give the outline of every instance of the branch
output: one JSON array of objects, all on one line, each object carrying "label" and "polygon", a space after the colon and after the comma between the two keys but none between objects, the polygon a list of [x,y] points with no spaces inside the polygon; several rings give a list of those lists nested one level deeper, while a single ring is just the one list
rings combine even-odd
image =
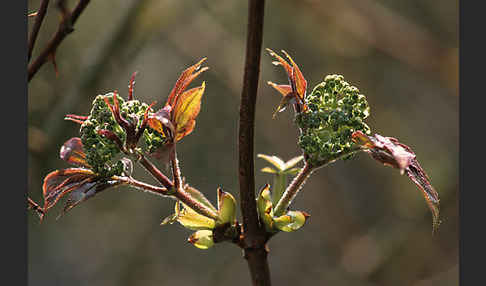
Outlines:
[{"label": "branch", "polygon": [[35,17],[35,21],[33,26],[32,31],[29,37],[28,44],[28,60],[30,61],[34,46],[40,29],[44,18],[46,14],[47,9],[49,2],[49,0],[43,0],[41,3],[39,8]]},{"label": "branch", "polygon": [[80,0],[76,6],[71,13],[63,13],[63,18],[60,23],[57,31],[48,43],[47,45],[38,57],[29,65],[28,70],[28,81],[30,81],[40,68],[47,60],[50,56],[54,56],[57,48],[67,35],[73,31],[72,27],[80,15],[84,10],[90,1],[91,0]]},{"label": "branch", "polygon": [[260,225],[256,206],[254,168],[254,129],[255,109],[259,76],[259,70],[263,31],[264,8],[265,0],[249,0],[248,13],[247,40],[245,65],[240,107],[239,128],[239,173],[240,195],[240,206],[243,218],[243,232],[245,259],[246,257],[250,269],[253,285],[271,285],[266,246],[267,236],[264,230]]}]

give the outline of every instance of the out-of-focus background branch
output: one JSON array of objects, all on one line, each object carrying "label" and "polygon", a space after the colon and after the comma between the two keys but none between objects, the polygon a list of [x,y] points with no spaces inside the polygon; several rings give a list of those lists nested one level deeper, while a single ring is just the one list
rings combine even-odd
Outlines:
[{"label": "out-of-focus background branch", "polygon": [[[358,86],[367,97],[371,107],[369,123],[375,133],[395,137],[413,148],[440,195],[442,224],[437,235],[432,236],[431,217],[418,189],[406,178],[393,169],[383,167],[363,154],[314,173],[292,207],[312,214],[305,227],[294,233],[278,235],[271,240],[269,258],[273,282],[277,285],[458,285],[458,1],[415,1],[312,0],[298,1],[283,0],[267,2],[263,47],[288,51],[299,64],[311,88],[330,73],[343,74],[346,80]],[[75,31],[65,39],[56,54],[59,77],[47,63],[29,83],[29,196],[40,202],[42,178],[52,169],[68,167],[57,155],[62,142],[77,134],[77,124],[61,120],[66,113],[87,114],[94,96],[117,89],[125,97],[130,74],[138,69],[134,97],[149,102],[156,100],[161,107],[179,74],[187,66],[206,56],[211,69],[203,75],[207,88],[195,131],[178,145],[182,171],[189,181],[215,202],[218,185],[237,196],[237,116],[244,60],[247,7],[245,1],[199,1],[149,0],[145,1],[92,1],[76,22]],[[40,226],[37,216],[29,214],[29,280],[31,285],[162,285],[172,283],[187,285],[248,285],[250,279],[241,251],[229,244],[221,244],[207,251],[199,251],[185,242],[188,232],[177,225],[159,227],[161,219],[172,212],[173,201],[121,190],[106,191],[56,222],[55,208]],[[271,115],[280,98],[265,81],[285,82],[283,71],[271,65],[271,57],[263,54],[256,120],[255,149],[257,153],[278,154],[286,160],[300,153],[295,141],[297,132],[290,112],[279,113],[274,121]],[[57,29],[59,14],[54,4],[49,6],[31,58],[35,57]],[[272,178],[257,171],[256,186],[272,182]],[[29,11],[38,10],[40,1],[29,1]],[[134,176],[155,183],[152,178],[139,171]],[[256,166],[260,170],[266,163],[257,159]],[[66,1],[71,10],[77,2]],[[35,21],[28,19],[31,30]]]}]

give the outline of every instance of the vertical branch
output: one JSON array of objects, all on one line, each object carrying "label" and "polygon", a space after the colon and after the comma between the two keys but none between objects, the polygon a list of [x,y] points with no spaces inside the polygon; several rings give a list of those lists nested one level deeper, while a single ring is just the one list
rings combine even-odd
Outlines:
[{"label": "vertical branch", "polygon": [[259,70],[263,31],[264,8],[265,0],[249,0],[248,15],[247,38],[246,54],[243,85],[241,97],[239,121],[239,142],[238,140],[239,163],[240,206],[243,218],[243,230],[244,250],[252,279],[253,285],[271,285],[269,268],[267,258],[266,242],[267,238],[265,232],[259,223],[258,215],[256,205],[255,190],[254,167],[254,125],[256,100],[259,77]]},{"label": "vertical branch", "polygon": [[36,15],[35,17],[35,21],[30,35],[28,41],[28,60],[30,60],[32,55],[33,49],[40,29],[44,18],[46,14],[48,5],[49,4],[49,0],[43,0],[40,5]]}]

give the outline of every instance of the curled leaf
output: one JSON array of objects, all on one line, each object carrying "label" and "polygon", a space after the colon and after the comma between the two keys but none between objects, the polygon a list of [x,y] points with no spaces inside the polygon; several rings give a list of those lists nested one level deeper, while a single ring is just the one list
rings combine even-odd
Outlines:
[{"label": "curled leaf", "polygon": [[79,137],[73,137],[64,143],[60,150],[60,159],[64,160],[73,165],[76,165],[82,167],[90,168],[90,165],[86,161],[86,155],[83,150],[83,145]]},{"label": "curled leaf", "polygon": [[229,223],[232,225],[234,225],[236,221],[236,201],[234,197],[229,193],[224,191],[219,187],[217,191],[218,201],[218,216],[219,218],[217,224],[218,225]]},{"label": "curled leaf", "polygon": [[269,232],[274,232],[273,219],[273,207],[270,189],[270,185],[266,184],[262,189],[257,199],[257,209],[261,220],[265,226],[265,229]]},{"label": "curled leaf", "polygon": [[360,131],[357,131],[352,134],[352,138],[355,143],[362,146],[365,152],[371,155],[371,157],[385,165],[399,169],[401,174],[406,174],[417,186],[421,191],[432,214],[433,220],[433,231],[436,231],[440,223],[439,216],[439,202],[440,202],[438,194],[430,183],[430,180],[418,162],[415,154],[411,149],[411,148],[399,142],[396,138],[390,137],[386,137],[376,134],[373,136],[369,136]]},{"label": "curled leaf", "polygon": [[171,106],[165,106],[165,107],[161,109],[154,114],[149,116],[147,120],[148,125],[153,129],[164,135],[169,138],[167,130],[169,130],[171,135],[175,133],[175,128],[171,121],[171,110],[172,110]]},{"label": "curled leaf", "polygon": [[298,211],[288,211],[287,214],[281,216],[276,218],[274,218],[274,226],[280,230],[283,231],[287,232],[291,232],[297,230],[303,226],[310,215],[304,212]]},{"label": "curled leaf", "polygon": [[213,236],[213,232],[210,230],[199,230],[194,233],[188,238],[188,242],[201,249],[207,249],[213,246],[214,244]]}]

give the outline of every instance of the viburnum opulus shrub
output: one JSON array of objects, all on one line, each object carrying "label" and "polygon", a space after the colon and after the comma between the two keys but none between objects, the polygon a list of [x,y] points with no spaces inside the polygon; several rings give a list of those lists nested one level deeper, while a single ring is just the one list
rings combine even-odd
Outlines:
[{"label": "viburnum opulus shrub", "polygon": [[[78,137],[69,139],[61,148],[60,157],[74,167],[51,172],[45,177],[43,187],[44,204],[39,206],[29,198],[29,208],[35,209],[41,218],[63,197],[67,198],[62,214],[102,191],[123,185],[154,194],[175,199],[174,213],[163,220],[162,224],[177,222],[194,232],[187,240],[198,248],[206,249],[219,242],[230,241],[243,247],[244,231],[236,216],[236,202],[233,195],[218,188],[216,206],[182,176],[176,150],[181,141],[194,130],[206,84],[187,89],[190,83],[208,68],[201,66],[205,59],[183,71],[169,95],[164,106],[158,109],[155,101],[149,104],[133,98],[135,73],[129,81],[128,97],[124,99],[115,91],[94,97],[91,110],[86,116],[67,114],[66,119],[80,124]],[[290,232],[301,228],[309,217],[308,212],[291,210],[290,205],[307,179],[315,170],[341,159],[348,159],[363,151],[382,164],[399,169],[402,174],[406,174],[421,190],[433,215],[433,231],[439,224],[439,198],[411,149],[394,138],[373,134],[365,121],[370,115],[370,108],[364,94],[340,75],[328,75],[308,93],[307,82],[298,66],[284,50],[287,60],[272,51],[268,50],[275,59],[274,64],[283,67],[288,77],[288,84],[267,83],[283,96],[273,116],[289,107],[293,109],[295,125],[301,133],[295,141],[302,151],[302,155],[285,162],[277,156],[257,155],[272,165],[261,170],[274,176],[273,186],[267,184],[258,193],[256,200],[258,215],[269,237],[281,231]],[[132,171],[135,165],[140,165],[161,183],[156,186],[132,178]],[[171,164],[171,176],[167,176],[153,163],[153,159]],[[295,176],[288,185],[288,176]],[[303,161],[303,167],[298,166]]]}]

